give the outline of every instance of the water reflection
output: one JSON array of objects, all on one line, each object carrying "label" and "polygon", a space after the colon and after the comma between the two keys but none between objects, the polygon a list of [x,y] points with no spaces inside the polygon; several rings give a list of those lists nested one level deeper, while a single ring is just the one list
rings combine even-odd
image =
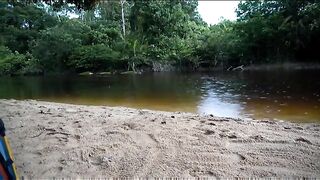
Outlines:
[{"label": "water reflection", "polygon": [[209,92],[209,96],[203,99],[198,106],[198,113],[208,114],[212,114],[217,116],[228,117],[235,117],[233,118],[243,117],[241,113],[243,108],[242,108],[240,104],[236,104],[228,102],[225,102],[223,101],[213,93]]},{"label": "water reflection", "polygon": [[240,96],[237,94],[233,93],[233,89],[228,82],[224,82],[223,80],[216,79],[213,75],[212,77],[208,76],[210,77],[202,77],[203,82],[201,88],[201,92],[202,94],[200,103],[199,103],[197,112],[199,113],[206,114],[213,114],[217,116],[232,117],[236,118],[243,117],[244,117],[241,112],[243,108],[239,102],[238,97]]},{"label": "water reflection", "polygon": [[61,77],[57,76],[53,77],[0,77],[0,98],[31,99],[80,104],[119,106],[125,106],[137,108],[144,108],[169,111],[180,111],[204,113],[230,117],[242,117],[258,119],[279,119],[300,122],[320,122],[320,83],[319,79],[320,71],[271,71],[259,72],[237,72],[202,74],[198,73],[186,74],[180,74],[160,73],[137,75],[122,75],[102,77]]}]

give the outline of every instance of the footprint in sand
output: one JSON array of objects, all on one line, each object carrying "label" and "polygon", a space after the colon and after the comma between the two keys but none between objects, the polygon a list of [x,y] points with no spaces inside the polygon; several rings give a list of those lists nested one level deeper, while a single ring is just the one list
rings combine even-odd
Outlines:
[{"label": "footprint in sand", "polygon": [[215,133],[213,130],[205,130],[205,133],[203,134],[207,135],[211,135]]}]

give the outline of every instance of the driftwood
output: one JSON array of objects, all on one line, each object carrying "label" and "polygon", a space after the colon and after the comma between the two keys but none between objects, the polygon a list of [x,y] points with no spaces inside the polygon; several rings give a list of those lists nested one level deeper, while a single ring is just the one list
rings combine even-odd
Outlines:
[{"label": "driftwood", "polygon": [[234,66],[230,66],[227,70],[228,71],[230,71],[233,67]]},{"label": "driftwood", "polygon": [[233,68],[232,71],[240,70],[243,71],[244,69],[244,65],[240,65],[240,66]]}]

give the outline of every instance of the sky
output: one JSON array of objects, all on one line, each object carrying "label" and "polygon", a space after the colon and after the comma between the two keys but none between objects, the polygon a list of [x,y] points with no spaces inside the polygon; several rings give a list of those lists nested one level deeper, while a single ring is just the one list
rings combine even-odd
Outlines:
[{"label": "sky", "polygon": [[235,11],[239,2],[240,1],[212,1],[206,0],[208,1],[200,0],[198,2],[198,11],[200,14],[203,20],[209,24],[214,25],[212,24],[217,24],[221,19],[221,17],[224,17],[225,19],[234,20],[236,19],[236,15]]}]

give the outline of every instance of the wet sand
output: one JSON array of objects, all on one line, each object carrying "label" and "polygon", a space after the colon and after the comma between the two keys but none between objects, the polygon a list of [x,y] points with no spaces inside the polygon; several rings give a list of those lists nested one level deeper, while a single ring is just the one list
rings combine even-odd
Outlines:
[{"label": "wet sand", "polygon": [[320,177],[320,124],[298,124],[285,122],[233,119],[178,112],[167,112],[115,107],[74,105],[30,100],[23,101],[11,100],[0,100],[0,117],[5,123],[9,139],[13,150],[19,175],[27,178],[78,177],[84,178],[101,177],[162,177],[184,177],[188,178],[201,177],[221,178],[226,177]]}]

